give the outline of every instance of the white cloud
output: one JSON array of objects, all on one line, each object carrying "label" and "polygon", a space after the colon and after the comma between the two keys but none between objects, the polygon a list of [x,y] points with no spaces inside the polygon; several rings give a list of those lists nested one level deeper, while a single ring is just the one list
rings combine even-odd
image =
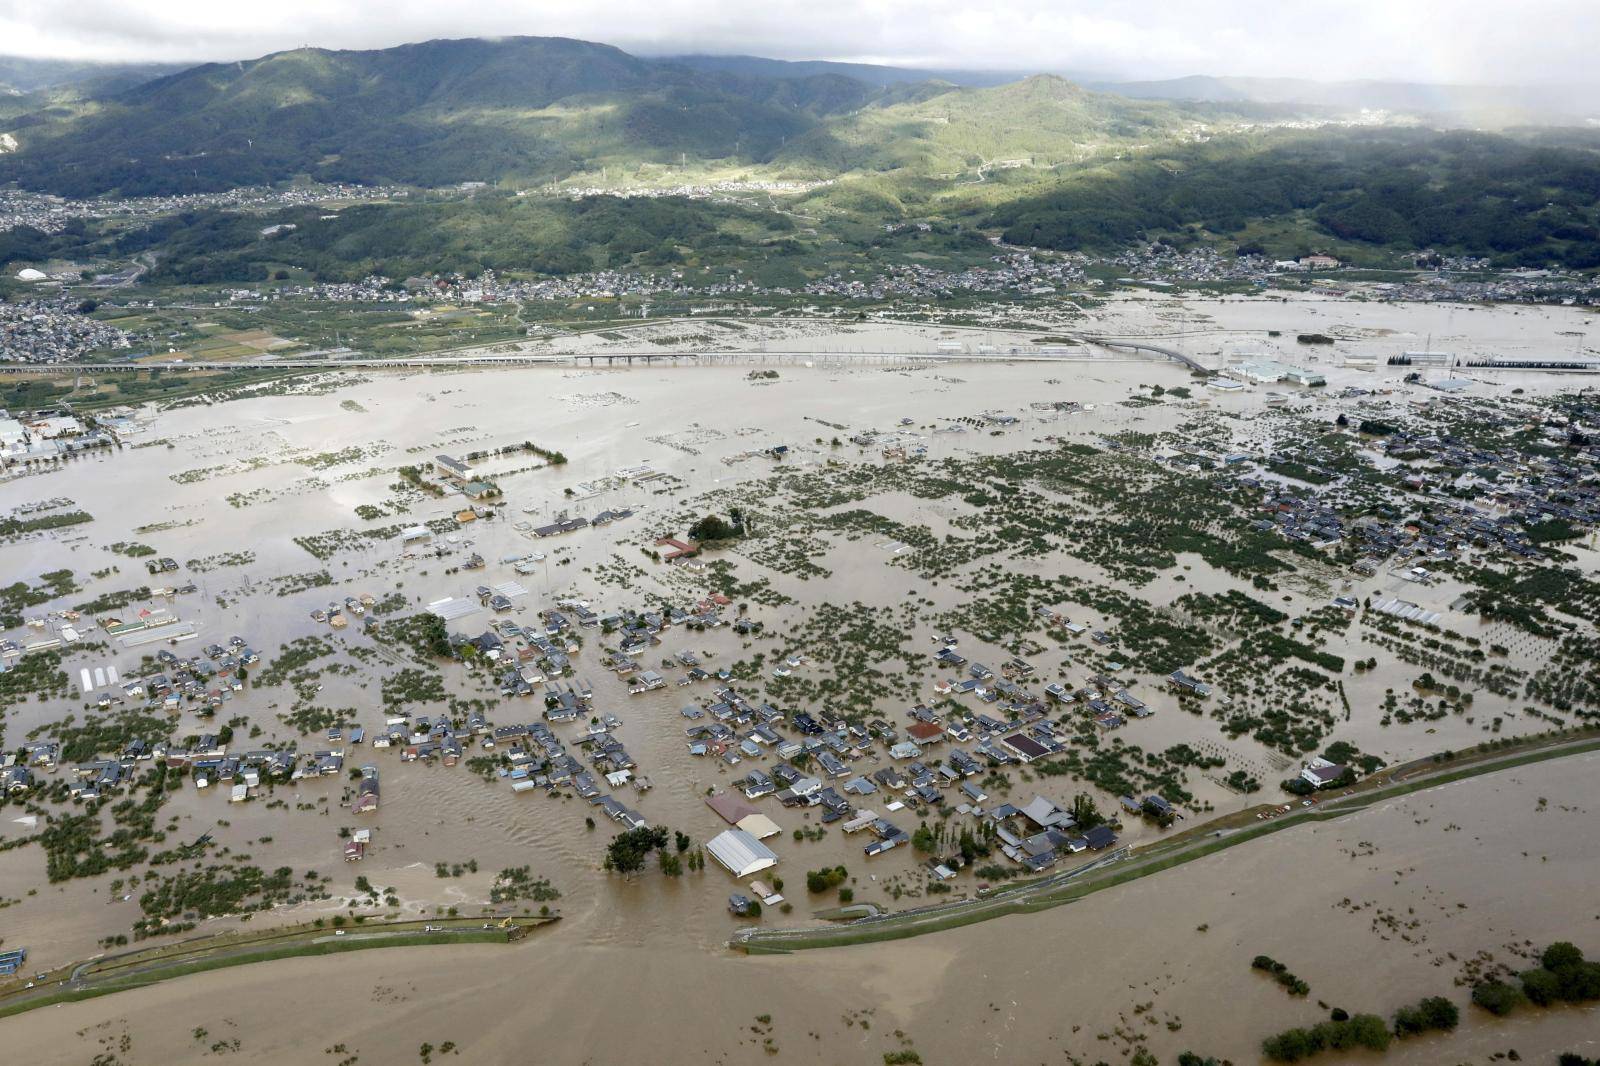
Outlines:
[{"label": "white cloud", "polygon": [[735,52],[786,58],[823,58],[974,69],[1089,71],[1124,77],[1164,77],[1195,73],[1496,84],[1590,81],[1593,45],[1600,40],[1600,4],[1592,0],[1178,0],[769,0],[476,0],[462,5],[433,0],[274,0],[256,4],[207,0],[0,0],[0,53],[116,60],[194,60],[243,58],[308,44],[337,48],[382,47],[434,37],[556,35],[610,43],[636,53]]}]

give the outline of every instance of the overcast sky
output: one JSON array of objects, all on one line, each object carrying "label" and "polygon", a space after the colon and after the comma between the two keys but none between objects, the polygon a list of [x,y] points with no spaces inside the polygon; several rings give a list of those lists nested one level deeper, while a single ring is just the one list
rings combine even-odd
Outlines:
[{"label": "overcast sky", "polygon": [[791,59],[817,58],[953,68],[1093,72],[1115,77],[1167,77],[1188,74],[1296,76],[1328,80],[1371,78],[1477,84],[1592,82],[1595,47],[1600,44],[1600,0],[464,0],[0,0],[0,54],[115,60],[200,60],[247,58],[300,45],[367,49],[438,37],[552,35],[607,42],[637,53],[744,53]]}]

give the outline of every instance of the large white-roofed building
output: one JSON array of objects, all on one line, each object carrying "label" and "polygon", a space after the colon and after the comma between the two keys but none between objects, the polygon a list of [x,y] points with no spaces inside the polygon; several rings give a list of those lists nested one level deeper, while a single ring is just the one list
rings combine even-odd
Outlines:
[{"label": "large white-roofed building", "polygon": [[729,829],[707,842],[707,848],[713,857],[737,878],[746,877],[776,865],[777,857],[774,852],[749,833],[740,829]]}]

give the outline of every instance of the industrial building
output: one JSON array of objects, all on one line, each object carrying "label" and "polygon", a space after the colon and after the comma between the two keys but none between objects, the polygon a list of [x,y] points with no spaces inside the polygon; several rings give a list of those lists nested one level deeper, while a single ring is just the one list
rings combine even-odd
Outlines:
[{"label": "industrial building", "polygon": [[1255,384],[1273,384],[1285,381],[1306,387],[1317,387],[1326,385],[1326,378],[1320,373],[1309,369],[1269,360],[1258,360],[1238,364],[1224,369],[1221,374],[1238,380]]},{"label": "industrial building", "polygon": [[730,829],[718,835],[708,842],[707,849],[715,859],[737,878],[742,878],[775,866],[777,862],[777,855],[750,833],[740,829]]}]

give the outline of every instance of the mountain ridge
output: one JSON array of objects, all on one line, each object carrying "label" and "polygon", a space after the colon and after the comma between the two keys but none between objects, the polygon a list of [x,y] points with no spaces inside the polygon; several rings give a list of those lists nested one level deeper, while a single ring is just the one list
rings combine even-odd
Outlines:
[{"label": "mountain ridge", "polygon": [[0,178],[71,195],[123,192],[201,191],[284,180],[303,173],[327,181],[394,181],[432,185],[515,176],[545,181],[607,157],[662,161],[684,156],[761,159],[825,115],[862,106],[881,90],[831,73],[765,80],[728,72],[705,72],[630,55],[615,47],[564,38],[432,40],[381,50],[294,49],[240,62],[202,64],[85,103],[72,113],[23,115],[12,126],[23,148],[0,162]]}]

